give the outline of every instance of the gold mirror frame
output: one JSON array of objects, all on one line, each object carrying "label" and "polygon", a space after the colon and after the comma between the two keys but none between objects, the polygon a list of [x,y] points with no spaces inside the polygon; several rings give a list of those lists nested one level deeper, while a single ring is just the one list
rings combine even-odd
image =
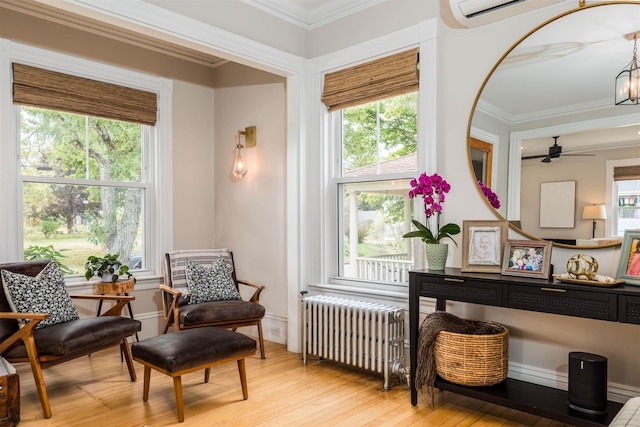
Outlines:
[{"label": "gold mirror frame", "polygon": [[[506,220],[490,203],[488,199],[485,197],[477,183],[476,176],[473,167],[471,153],[471,141],[472,125],[474,114],[481,96],[488,82],[493,75],[495,71],[502,63],[507,56],[527,38],[537,31],[551,23],[571,14],[585,10],[598,7],[616,5],[640,5],[640,1],[630,0],[613,1],[600,2],[587,5],[581,4],[576,8],[568,10],[538,25],[517,40],[498,60],[490,70],[479,89],[472,107],[467,129],[467,151],[468,163],[470,174],[474,181],[475,186],[488,208],[492,210],[498,219]],[[599,249],[621,246],[621,241],[620,242],[591,246],[585,246],[571,245],[555,242],[553,242],[553,246],[571,249]],[[509,222],[509,227],[531,240],[541,240],[543,239],[526,232],[512,222]]]}]

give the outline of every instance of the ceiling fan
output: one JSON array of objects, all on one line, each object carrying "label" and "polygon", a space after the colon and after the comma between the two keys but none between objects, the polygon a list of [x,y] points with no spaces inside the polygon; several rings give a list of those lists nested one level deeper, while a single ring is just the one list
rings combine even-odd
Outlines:
[{"label": "ceiling fan", "polygon": [[554,141],[553,145],[548,148],[548,154],[527,156],[522,157],[522,160],[542,158],[541,162],[546,163],[550,163],[551,159],[558,158],[561,156],[593,156],[593,154],[569,153],[562,153],[562,146],[558,146],[557,140],[560,136],[553,136]]}]

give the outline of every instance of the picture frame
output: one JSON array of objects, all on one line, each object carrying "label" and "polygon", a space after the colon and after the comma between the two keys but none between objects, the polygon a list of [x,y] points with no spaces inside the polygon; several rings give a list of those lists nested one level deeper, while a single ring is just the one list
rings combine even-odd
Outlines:
[{"label": "picture frame", "polygon": [[463,221],[462,250],[462,257],[461,272],[477,272],[500,273],[502,266],[502,259],[505,245],[508,235],[508,222],[503,220],[488,220],[468,221]]},{"label": "picture frame", "polygon": [[502,275],[509,275],[547,279],[549,279],[552,242],[543,240],[507,240],[505,247],[502,266]]},{"label": "picture frame", "polygon": [[616,275],[616,279],[621,279],[625,281],[625,284],[640,286],[640,229],[630,229],[625,230],[620,253],[620,257]]},{"label": "picture frame", "polygon": [[540,184],[540,201],[539,224],[540,228],[574,228],[575,212],[575,201],[576,181],[561,181],[557,182],[544,182]]}]

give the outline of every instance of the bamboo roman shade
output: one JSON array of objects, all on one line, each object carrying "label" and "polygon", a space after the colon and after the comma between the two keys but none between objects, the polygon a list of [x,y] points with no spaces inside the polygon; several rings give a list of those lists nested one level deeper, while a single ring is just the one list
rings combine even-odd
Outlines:
[{"label": "bamboo roman shade", "polygon": [[321,100],[327,106],[329,111],[333,111],[375,101],[419,90],[418,58],[418,49],[416,48],[342,70],[326,74],[324,78],[324,88]]},{"label": "bamboo roman shade", "polygon": [[626,166],[614,167],[614,181],[639,180],[640,180],[640,165],[634,165],[632,166]]},{"label": "bamboo roman shade", "polygon": [[150,125],[154,125],[156,121],[157,101],[156,93],[131,88],[70,75],[16,63],[13,63],[13,102],[17,104],[113,119]]}]

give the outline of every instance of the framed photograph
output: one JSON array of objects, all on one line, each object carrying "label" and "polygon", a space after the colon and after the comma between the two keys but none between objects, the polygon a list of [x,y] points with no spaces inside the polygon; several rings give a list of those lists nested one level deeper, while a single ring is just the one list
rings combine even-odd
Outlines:
[{"label": "framed photograph", "polygon": [[508,234],[508,225],[507,221],[502,221],[491,220],[487,221],[463,221],[462,250],[462,262],[461,271],[466,272],[481,272],[500,273],[502,265],[502,258]]},{"label": "framed photograph", "polygon": [[640,286],[640,230],[636,229],[637,230],[625,230],[620,254],[620,258],[617,270],[616,278],[624,280],[628,284]]},{"label": "framed photograph", "polygon": [[552,241],[524,240],[507,240],[503,257],[502,274],[507,275],[523,276],[546,279],[549,278]]}]

